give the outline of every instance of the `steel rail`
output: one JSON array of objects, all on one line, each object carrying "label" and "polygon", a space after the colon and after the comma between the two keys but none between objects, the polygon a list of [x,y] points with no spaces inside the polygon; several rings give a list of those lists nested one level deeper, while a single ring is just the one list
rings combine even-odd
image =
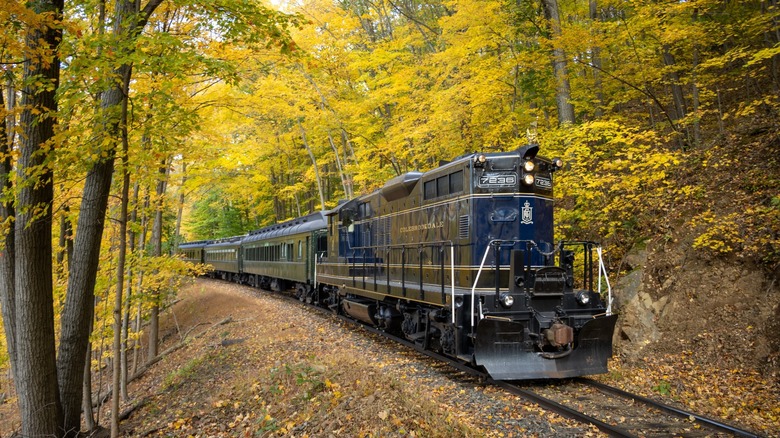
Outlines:
[{"label": "steel rail", "polygon": [[526,390],[505,381],[497,381],[489,378],[488,382],[500,387],[510,393],[514,394],[539,405],[546,409],[556,413],[567,418],[575,420],[580,422],[594,425],[600,430],[610,436],[617,437],[636,437],[637,435],[631,433],[623,428],[618,427],[602,421],[547,398],[528,390]]},{"label": "steel rail", "polygon": [[634,400],[682,418],[693,418],[695,422],[716,430],[729,433],[738,436],[756,438],[761,436],[756,433],[744,430],[728,424],[721,421],[670,406],[646,397],[634,394],[605,384],[588,378],[577,378],[576,381],[596,388],[604,392],[611,393],[618,396]]}]

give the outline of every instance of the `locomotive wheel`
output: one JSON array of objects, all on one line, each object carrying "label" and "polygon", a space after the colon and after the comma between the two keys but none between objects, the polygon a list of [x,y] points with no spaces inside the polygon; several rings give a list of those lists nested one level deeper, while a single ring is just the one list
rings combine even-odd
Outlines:
[{"label": "locomotive wheel", "polygon": [[341,314],[341,301],[339,295],[338,290],[334,288],[328,292],[328,297],[326,300],[326,304],[328,308],[336,314]]}]

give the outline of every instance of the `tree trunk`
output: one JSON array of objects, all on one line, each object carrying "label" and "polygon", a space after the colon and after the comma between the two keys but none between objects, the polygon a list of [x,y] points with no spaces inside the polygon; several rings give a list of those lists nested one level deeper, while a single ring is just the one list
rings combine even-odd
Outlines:
[{"label": "tree trunk", "polygon": [[62,213],[60,216],[60,224],[59,247],[56,260],[57,260],[57,264],[61,266],[63,263],[67,261],[68,265],[65,269],[69,270],[69,265],[72,258],[73,251],[72,230],[72,225],[68,216],[70,212],[69,204],[65,203],[62,206]]},{"label": "tree trunk", "polygon": [[552,53],[553,61],[553,69],[556,82],[556,99],[558,111],[558,117],[559,125],[573,124],[575,120],[574,109],[571,100],[571,91],[568,76],[568,70],[565,51],[559,46],[562,32],[557,0],[542,0],[544,8],[545,16],[549,23],[554,48]]},{"label": "tree trunk", "polygon": [[[88,342],[84,371],[83,398],[82,402],[86,429],[91,432],[95,430],[95,424],[92,400],[92,390],[91,392],[92,384],[91,364],[92,354],[92,343]],[[93,324],[90,324],[91,329]]]},{"label": "tree trunk", "polygon": [[[66,299],[62,319],[62,332],[58,358],[58,374],[67,430],[78,430],[80,422],[83,369],[89,335],[89,322],[93,317],[94,291],[107,204],[110,188],[114,162],[112,149],[109,153],[110,157],[94,164],[86,179],[74,244],[74,256],[72,261]],[[124,94],[120,88],[104,92],[102,105],[104,109],[120,104]],[[104,132],[116,132],[115,122],[110,122]],[[129,78],[130,69],[128,65],[122,77]]]},{"label": "tree trunk", "polygon": [[359,164],[347,132],[342,125],[341,132],[341,137],[344,150],[344,157],[343,162],[344,160],[345,165],[349,162],[349,158],[351,158],[353,162],[357,165]]},{"label": "tree trunk", "polygon": [[[145,251],[148,231],[148,218],[147,214],[150,202],[148,189],[145,189],[144,200],[141,218],[141,232],[138,237],[137,252],[139,260],[139,264],[146,255]],[[139,341],[135,339],[133,351],[133,374],[137,372],[140,362],[141,345]],[[139,302],[135,313],[134,330],[137,333],[141,331],[142,323],[142,304]],[[139,269],[138,273],[138,277],[136,281],[136,287],[139,292],[142,292],[143,280],[145,273],[144,269]]]},{"label": "tree trunk", "polygon": [[299,120],[298,125],[301,133],[303,144],[312,162],[314,168],[316,181],[320,200],[320,209],[324,211],[325,209],[325,203],[323,191],[322,187],[322,183],[315,157],[309,145],[306,137],[306,133],[302,125]]},{"label": "tree trunk", "polygon": [[[94,310],[93,301],[100,247],[104,226],[106,209],[114,166],[115,146],[111,145],[105,151],[106,157],[93,164],[86,178],[74,245],[74,256],[71,267],[66,299],[63,311],[59,353],[57,357],[57,376],[59,380],[65,431],[70,434],[76,434],[80,427],[81,404],[84,364],[89,335],[88,321],[92,318]],[[132,67],[130,63],[119,66],[114,72],[119,81],[115,81],[111,87],[103,92],[101,97],[102,125],[98,128],[103,137],[96,140],[95,145],[102,145],[102,138],[109,138],[114,145],[122,133],[117,108],[127,96]],[[129,42],[136,38],[145,25],[150,15],[163,0],[149,0],[143,11],[139,11],[134,0],[118,0],[115,8],[114,33],[121,42],[114,50],[118,54],[130,55]]]},{"label": "tree trunk", "polygon": [[[601,52],[601,48],[597,45],[591,46],[591,62],[593,67],[594,82],[597,104],[593,114],[597,119],[603,116],[606,104],[603,91],[603,86],[601,76],[602,67]],[[598,4],[597,0],[589,0],[589,14],[591,22],[595,22],[599,20],[598,9]]]},{"label": "tree trunk", "polygon": [[[14,244],[14,236],[12,220],[15,215],[13,201],[0,202],[0,300],[8,353],[12,376],[15,381],[17,374],[16,335],[16,307],[14,281],[14,255],[15,251]],[[5,196],[11,194],[13,189],[11,174],[13,167],[11,151],[12,140],[11,135],[15,123],[6,124],[5,120],[0,126],[0,175],[0,199],[6,199]],[[9,95],[9,106],[12,110],[10,95],[15,92],[9,81],[8,91]],[[3,108],[5,104],[2,90],[0,90],[0,108]]]},{"label": "tree trunk", "polygon": [[[770,23],[770,28],[764,35],[767,49],[773,47],[780,42],[780,21],[777,14],[778,6],[778,0],[769,0],[762,3],[762,14],[766,14],[772,11]],[[774,93],[780,93],[780,55],[776,54],[772,56],[771,61],[770,74],[772,78]]]},{"label": "tree trunk", "polygon": [[[101,419],[101,410],[105,402],[101,396],[101,391],[103,387],[103,380],[104,368],[103,360],[105,349],[105,336],[100,336],[100,343],[97,351],[98,365],[97,371],[98,377],[96,385],[98,389],[97,397],[100,402],[97,407],[96,417]],[[93,307],[96,308],[100,302],[107,302],[114,276],[110,275],[107,284],[109,285],[104,289],[104,293],[103,297],[95,297],[95,299]],[[107,318],[101,318],[101,327],[98,329],[100,334],[106,332]],[[90,325],[90,333],[93,330],[95,321],[93,320]],[[113,273],[111,270],[114,266],[108,266],[107,269],[112,275]],[[91,343],[88,346],[89,349],[93,348]]]},{"label": "tree trunk", "polygon": [[[139,368],[141,348],[140,342],[134,342],[133,359],[133,375],[137,372]],[[141,327],[142,323],[142,305],[139,303],[136,308],[134,324],[134,328],[136,332],[140,332]],[[141,287],[143,272],[139,275],[138,284],[138,290],[141,290]]]},{"label": "tree trunk", "polygon": [[[127,388],[128,378],[128,353],[129,322],[133,289],[133,268],[132,263],[127,268],[127,292],[125,300],[125,307],[122,328],[122,344],[120,360],[121,364],[121,391],[123,400],[129,400]],[[137,219],[137,215],[140,184],[137,181],[134,185],[133,196],[133,210],[129,217],[130,223],[134,224]],[[136,250],[135,240],[136,234],[132,226],[128,234],[129,248],[128,250],[130,254],[135,254]]]},{"label": "tree trunk", "polygon": [[183,212],[183,208],[185,200],[185,185],[187,181],[187,176],[186,171],[187,167],[186,162],[182,161],[182,179],[179,191],[179,196],[177,210],[176,222],[174,231],[172,253],[175,254],[178,252],[178,248],[181,241],[180,235]]},{"label": "tree trunk", "polygon": [[350,199],[353,197],[351,191],[351,177],[347,175],[342,165],[338,149],[335,144],[331,135],[328,131],[328,140],[331,147],[334,153],[336,164],[337,170],[339,174],[342,186],[346,199]]},{"label": "tree trunk", "polygon": [[[673,122],[675,126],[679,127],[679,121],[687,116],[687,109],[683,91],[680,81],[679,74],[674,69],[676,62],[674,57],[668,44],[664,44],[662,48],[663,50],[662,56],[663,56],[664,65],[671,68],[670,73],[667,74],[670,84],[675,112],[674,110]],[[680,148],[684,147],[684,143],[687,139],[680,138],[679,145]],[[686,126],[685,133],[690,132]]]},{"label": "tree trunk", "polygon": [[[279,222],[283,217],[281,212],[282,208],[281,202],[278,195],[274,195],[273,199],[274,207],[275,222]],[[273,167],[272,166],[270,173],[270,180],[272,187],[275,187],[277,182],[277,177]],[[275,193],[279,193],[275,191]]]},{"label": "tree trunk", "polygon": [[695,147],[699,147],[702,141],[700,123],[700,103],[699,88],[697,83],[699,60],[699,49],[698,45],[694,45],[692,76],[691,82],[692,100],[694,118],[693,123],[693,141]]},{"label": "tree trunk", "polygon": [[122,105],[122,176],[123,174],[121,197],[121,204],[119,216],[119,237],[116,291],[113,312],[114,325],[113,356],[111,422],[111,438],[119,437],[119,401],[121,393],[122,355],[122,314],[123,304],[125,264],[127,247],[127,230],[130,177],[128,160],[129,148],[127,134],[127,100],[125,99]]},{"label": "tree trunk", "polygon": [[[62,36],[61,28],[31,28],[27,31],[25,43],[31,55],[24,61],[24,86],[21,102],[20,128],[24,134],[20,136],[19,159],[17,165],[17,181],[26,183],[19,185],[14,230],[14,265],[13,288],[3,300],[4,304],[13,302],[9,309],[15,311],[15,334],[16,370],[15,381],[22,426],[21,436],[62,436],[62,413],[58,390],[53,308],[52,227],[53,175],[48,163],[52,145],[48,144],[54,136],[54,125],[57,106],[55,94],[59,84],[60,63],[56,48]],[[27,3],[36,14],[53,14],[58,22],[62,17],[63,0],[38,0]],[[44,82],[45,87],[32,85],[33,80]]]},{"label": "tree trunk", "polygon": [[[152,257],[160,257],[162,254],[162,220],[164,205],[164,197],[167,185],[168,166],[165,158],[159,170],[159,179],[157,183],[155,203],[155,213],[152,230]],[[153,360],[158,354],[159,317],[160,301],[160,290],[150,291],[153,301],[150,316],[149,333],[148,337],[149,341],[148,356],[147,360]]]},{"label": "tree trunk", "polygon": [[[16,107],[16,88],[14,84],[14,77],[11,70],[9,70],[6,76],[7,106],[8,110],[9,110],[4,121],[4,132],[3,134],[8,146],[14,145],[15,133],[14,129],[16,124],[15,116],[12,110]],[[0,100],[4,97],[0,96]]]},{"label": "tree trunk", "polygon": [[[353,196],[351,178],[344,171],[338,149],[336,147],[330,132],[328,132],[328,138],[335,155],[336,162],[342,181],[346,198],[350,200]],[[329,110],[332,114],[338,118],[338,116],[328,102],[325,96],[320,89],[318,85],[311,76],[306,72],[301,64],[296,64],[300,72],[309,82],[313,86],[320,98],[320,107],[324,110]],[[351,146],[346,135],[346,131],[341,127],[341,136],[345,151],[344,163],[346,166],[347,160],[346,152],[347,146]],[[305,137],[303,142],[306,144]],[[315,162],[315,171],[317,170]],[[324,202],[323,205],[322,209],[324,209]]]},{"label": "tree trunk", "polygon": [[[687,111],[683,91],[680,82],[679,74],[673,70],[668,75],[670,80],[673,100],[675,111],[675,115],[674,120],[676,121],[685,117]],[[663,47],[663,56],[664,66],[675,68],[676,62],[668,44],[664,44]]]}]

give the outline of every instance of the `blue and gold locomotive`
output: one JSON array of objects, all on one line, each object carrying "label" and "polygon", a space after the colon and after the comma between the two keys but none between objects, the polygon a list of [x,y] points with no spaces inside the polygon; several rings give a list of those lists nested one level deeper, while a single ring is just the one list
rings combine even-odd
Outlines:
[{"label": "blue and gold locomotive", "polygon": [[[561,167],[561,161],[537,157],[538,145],[528,145],[514,152],[465,155],[426,173],[411,172],[392,179],[376,192],[350,200],[329,211],[315,214],[319,226],[308,226],[304,232],[281,240],[306,267],[305,273],[290,274],[280,271],[269,275],[247,272],[247,261],[236,263],[242,281],[255,285],[268,284],[278,279],[295,288],[299,297],[405,337],[426,349],[433,349],[485,368],[494,379],[562,378],[606,372],[616,320],[594,288],[594,272],[603,272],[594,260],[594,242],[553,242],[553,173]],[[245,258],[249,247],[263,241],[256,232],[242,238],[240,254]]]}]

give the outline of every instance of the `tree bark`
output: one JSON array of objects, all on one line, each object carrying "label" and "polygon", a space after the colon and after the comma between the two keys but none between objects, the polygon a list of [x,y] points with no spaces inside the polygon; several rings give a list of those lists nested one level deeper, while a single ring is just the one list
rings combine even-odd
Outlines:
[{"label": "tree bark", "polygon": [[[83,369],[89,335],[89,322],[93,317],[94,290],[99,259],[100,248],[110,187],[114,161],[113,150],[109,152],[110,157],[94,164],[86,178],[74,245],[74,251],[62,320],[62,332],[58,358],[58,374],[61,384],[60,391],[64,409],[66,430],[78,430],[80,422]],[[102,106],[105,110],[121,103],[124,93],[119,87],[103,94]],[[112,120],[103,132],[116,132]],[[129,78],[130,66],[125,66],[122,77]]]},{"label": "tree bark", "polygon": [[[675,111],[675,116],[674,120],[676,121],[685,117],[687,112],[685,100],[682,88],[679,75],[676,71],[672,70],[668,75],[670,83]],[[663,60],[665,66],[674,68],[676,66],[676,62],[669,45],[665,44],[663,47]]]},{"label": "tree bark", "polygon": [[[773,47],[780,42],[780,21],[778,18],[778,14],[775,12],[771,17],[770,23],[771,25],[769,30],[764,33],[767,48]],[[772,56],[771,61],[770,73],[772,78],[774,93],[780,93],[780,55],[776,54]],[[777,11],[778,5],[778,0],[769,0],[762,3],[762,14],[766,14],[770,11]]]},{"label": "tree bark", "polygon": [[74,244],[74,251],[62,320],[62,332],[58,358],[58,374],[61,384],[60,391],[63,403],[67,430],[78,430],[80,422],[83,369],[89,335],[89,322],[93,317],[94,290],[98,265],[100,246],[104,225],[104,221],[113,167],[113,158],[96,164],[87,176],[78,221],[78,227]]},{"label": "tree bark", "polygon": [[[0,202],[0,229],[2,233],[0,243],[0,304],[2,308],[2,313],[8,353],[12,376],[15,380],[17,375],[16,336],[16,306],[14,280],[14,269],[15,263],[14,258],[15,250],[14,245],[13,218],[15,214],[13,201]],[[0,186],[0,192],[5,200],[5,195],[9,195],[13,189],[11,175],[13,164],[10,151],[13,143],[11,136],[15,123],[11,122],[7,124],[5,120],[0,126]],[[9,79],[8,93],[10,97],[15,92]],[[0,109],[5,106],[3,94],[0,89]],[[13,110],[11,99],[9,97],[9,109]]]},{"label": "tree bark", "polygon": [[13,111],[16,106],[16,89],[14,83],[14,77],[10,70],[7,75],[6,83],[7,103],[8,112],[4,120],[4,135],[9,147],[14,144],[15,134],[14,128],[16,124],[16,120]]},{"label": "tree bark", "polygon": [[[29,28],[24,42],[29,51],[24,64],[24,88],[22,94],[20,124],[23,133],[20,137],[19,160],[17,164],[18,197],[14,227],[14,290],[5,292],[15,293],[15,329],[16,371],[15,380],[22,425],[21,436],[62,436],[62,413],[58,390],[54,328],[52,255],[52,227],[53,175],[48,163],[53,146],[49,143],[53,137],[57,105],[55,94],[59,84],[60,63],[57,48],[62,36],[62,30],[55,24],[62,18],[63,0],[29,2],[30,9],[39,14],[53,14],[55,19],[46,20],[51,25],[41,28]],[[46,87],[31,85],[33,79],[47,83]],[[4,303],[10,301],[6,296]]]},{"label": "tree bark", "polygon": [[[93,407],[91,402],[92,392],[91,366],[92,352],[92,344],[90,341],[88,344],[85,362],[84,373],[83,395],[83,399],[82,403],[85,423],[87,431],[94,431],[96,426],[95,424]],[[90,326],[91,328],[94,324],[94,320]]]},{"label": "tree bark", "polygon": [[72,231],[72,225],[68,216],[70,212],[69,204],[65,203],[62,206],[62,213],[60,217],[60,229],[59,242],[57,256],[57,264],[60,265],[67,261],[68,265],[65,269],[69,270],[69,264],[72,259],[73,250]]},{"label": "tree bark", "polygon": [[562,31],[557,0],[542,0],[545,16],[549,23],[554,48],[552,53],[553,61],[553,68],[556,84],[556,99],[558,111],[558,120],[560,125],[573,124],[575,120],[574,110],[571,100],[571,93],[566,56],[564,49],[558,46]]},{"label": "tree bark", "polygon": [[[122,343],[120,360],[121,364],[121,393],[122,397],[125,401],[129,398],[127,389],[128,377],[128,357],[129,321],[131,309],[131,301],[133,290],[133,266],[132,262],[127,268],[127,292],[124,305],[125,306],[122,327]],[[140,184],[135,181],[133,192],[133,209],[129,219],[130,223],[136,223],[138,206]],[[130,254],[135,254],[136,250],[136,243],[135,245],[136,234],[132,226],[128,231],[128,242],[129,246],[128,250]]]},{"label": "tree bark", "polygon": [[328,140],[331,147],[334,153],[335,161],[338,173],[340,177],[341,183],[346,199],[352,199],[351,186],[351,177],[347,175],[342,165],[339,152],[334,142],[330,132],[328,132]]},{"label": "tree bark", "polygon": [[693,142],[695,147],[700,147],[702,140],[700,122],[700,104],[699,87],[697,82],[699,63],[699,48],[696,44],[693,49],[693,63],[691,85],[693,112],[694,116],[693,125]]},{"label": "tree bark", "polygon": [[[676,61],[668,44],[662,46],[663,53],[662,54],[664,65],[668,67],[672,68],[667,75],[669,81],[672,94],[673,103],[675,111],[672,120],[676,130],[680,125],[679,121],[687,116],[687,108],[683,90],[680,81],[680,76],[674,69],[676,65]],[[684,148],[684,143],[690,138],[679,138],[678,144],[680,148]],[[690,137],[687,125],[685,128],[686,137]]]},{"label": "tree bark", "polygon": [[[138,236],[137,249],[137,254],[140,266],[142,259],[146,256],[145,251],[147,239],[148,227],[148,217],[147,213],[149,209],[150,200],[148,189],[145,189],[143,207],[141,217],[141,231]],[[133,344],[133,374],[137,371],[140,363],[141,349],[141,343],[136,339]],[[141,332],[142,322],[142,305],[139,301],[135,312],[134,325],[134,332]],[[145,272],[142,267],[138,272],[136,283],[136,288],[140,293],[142,290],[143,280]]]}]

